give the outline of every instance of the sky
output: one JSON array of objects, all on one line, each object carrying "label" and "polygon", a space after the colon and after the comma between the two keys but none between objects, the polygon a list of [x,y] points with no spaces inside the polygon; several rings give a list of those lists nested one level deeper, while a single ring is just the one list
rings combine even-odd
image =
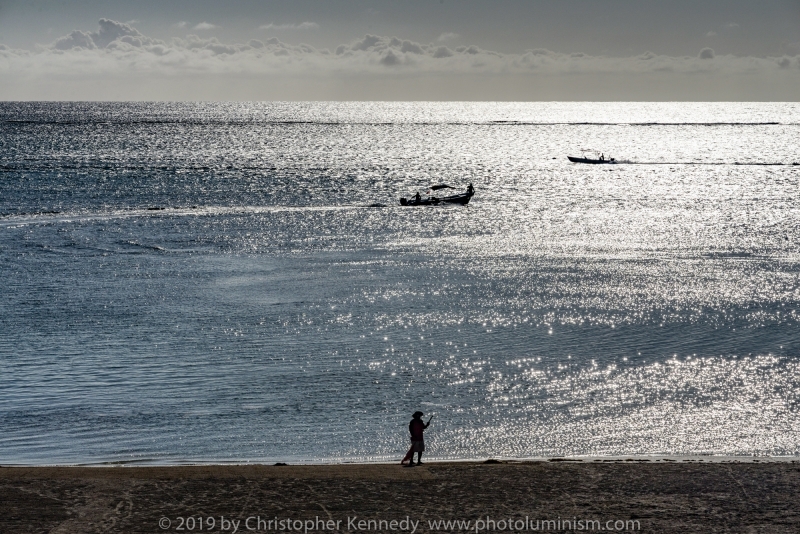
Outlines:
[{"label": "sky", "polygon": [[293,100],[656,101],[797,101],[800,96],[800,0],[604,0],[315,0],[140,0],[134,1],[0,0],[0,100]]}]

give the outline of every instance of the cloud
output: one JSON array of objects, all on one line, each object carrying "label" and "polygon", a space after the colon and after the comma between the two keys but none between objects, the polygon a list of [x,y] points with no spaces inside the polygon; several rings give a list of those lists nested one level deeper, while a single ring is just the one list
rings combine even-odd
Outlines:
[{"label": "cloud", "polygon": [[705,34],[707,38],[708,37],[714,37],[718,35],[717,33],[713,31],[710,31]]},{"label": "cloud", "polygon": [[732,30],[737,29],[741,26],[739,24],[732,22],[728,22],[724,27],[727,29]]},{"label": "cloud", "polygon": [[76,30],[52,43],[51,48],[57,50],[85,49],[89,50],[106,48],[113,42],[127,43],[136,46],[153,44],[157,41],[141,34],[138,30],[127,24],[103,18],[99,22],[99,29],[95,32],[85,32]]},{"label": "cloud", "polygon": [[[159,87],[173,79],[177,88],[189,78],[195,80],[192,91],[210,91],[214,87],[227,87],[233,79],[261,80],[272,85],[277,80],[295,80],[301,88],[352,87],[357,79],[377,95],[396,90],[405,80],[417,90],[419,80],[432,80],[425,90],[433,94],[450,90],[474,99],[473,94],[491,96],[520,84],[548,85],[556,99],[583,86],[585,95],[592,95],[598,80],[609,80],[607,94],[625,96],[629,86],[640,83],[666,92],[669,87],[693,84],[704,87],[718,79],[725,89],[737,86],[732,80],[757,79],[757,87],[770,87],[764,80],[774,80],[774,87],[791,96],[800,80],[797,54],[763,58],[718,55],[710,48],[704,48],[695,56],[667,56],[649,52],[623,57],[558,52],[542,48],[513,53],[499,53],[470,44],[451,48],[438,41],[425,44],[401,38],[369,34],[336,47],[334,53],[304,44],[288,44],[275,37],[238,44],[194,35],[164,41],[146,36],[130,25],[101,18],[96,31],[76,30],[35,51],[16,50],[0,45],[0,99],[39,98],[58,93],[61,82],[74,84],[82,98],[103,98],[103,88],[116,84],[130,92],[136,83],[151,83]],[[696,99],[717,99],[721,92],[698,92]],[[203,93],[201,98],[234,98],[226,93]],[[523,98],[530,98],[531,93],[520,92]],[[289,97],[298,98],[287,90]]]},{"label": "cloud", "polygon": [[447,33],[443,33],[437,38],[437,42],[444,42],[456,39],[460,36],[456,33],[452,33],[448,32]]},{"label": "cloud", "polygon": [[188,22],[184,21],[180,21],[172,25],[172,27],[180,29],[183,29],[187,27],[188,26]]},{"label": "cloud", "polygon": [[216,25],[205,22],[200,22],[202,23],[199,23],[192,28],[195,30],[208,30],[213,29],[217,27]]},{"label": "cloud", "polygon": [[[367,34],[361,39],[352,43],[349,47],[351,51],[368,51],[372,49],[379,51],[384,50],[387,46],[384,41],[384,38],[374,35]],[[337,54],[339,49],[346,50],[347,46],[341,45],[337,50]]]},{"label": "cloud", "polygon": [[272,23],[264,25],[259,26],[259,30],[315,30],[319,28],[319,24],[312,22],[303,22],[299,24],[276,24]]},{"label": "cloud", "polygon": [[426,54],[427,50],[417,43],[406,40],[402,40],[400,47],[400,51],[403,53],[410,53],[419,55]]},{"label": "cloud", "polygon": [[456,48],[456,52],[473,55],[477,55],[485,52],[476,46],[472,45],[470,46],[464,46]]},{"label": "cloud", "polygon": [[93,49],[97,48],[92,37],[91,33],[75,30],[66,36],[60,37],[51,45],[54,50],[69,50],[74,48],[81,49]]},{"label": "cloud", "polygon": [[452,57],[455,53],[446,46],[438,46],[434,51],[432,57],[437,58],[443,58]]},{"label": "cloud", "polygon": [[709,48],[703,48],[700,52],[698,56],[701,59],[712,59],[715,57],[715,53],[713,49]]},{"label": "cloud", "polygon": [[[320,67],[327,67],[327,72],[380,72],[383,67],[400,67],[421,72],[456,73],[535,73],[540,74],[678,72],[691,73],[766,69],[786,64],[781,58],[766,58],[719,56],[710,48],[703,48],[696,57],[679,57],[660,55],[648,51],[636,56],[624,57],[594,56],[583,53],[561,53],[545,49],[532,49],[519,53],[500,53],[484,49],[476,45],[464,45],[453,48],[437,43],[426,44],[405,39],[369,34],[337,47],[334,55],[307,45],[290,45],[274,37],[266,40],[251,40],[246,43],[224,43],[215,38],[203,38],[193,35],[167,42],[145,36],[130,25],[101,18],[95,32],[76,30],[56,40],[41,52],[28,54],[43,59],[55,53],[60,54],[60,61],[69,64],[64,54],[81,52],[79,62],[89,69],[91,56],[104,63],[116,61],[127,64],[133,60],[139,69],[154,68],[161,61],[151,56],[174,55],[164,66],[177,69],[190,64],[193,69],[224,70],[233,66],[244,71],[251,70],[254,74],[287,69],[299,71],[306,67],[311,71]],[[210,56],[231,55],[225,68],[217,61],[206,61]],[[194,27],[200,29],[214,26],[205,22]],[[176,55],[184,59],[178,64],[173,64]]]},{"label": "cloud", "polygon": [[381,57],[380,63],[387,66],[391,66],[399,64],[402,61],[400,56],[396,54],[393,50],[388,50],[386,54]]}]

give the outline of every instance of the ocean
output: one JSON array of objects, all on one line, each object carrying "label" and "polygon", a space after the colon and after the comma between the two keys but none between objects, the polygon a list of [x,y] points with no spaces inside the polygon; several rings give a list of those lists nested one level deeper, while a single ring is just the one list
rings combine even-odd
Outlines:
[{"label": "ocean", "polygon": [[[426,434],[427,458],[443,460],[569,456],[800,456],[800,103],[24,103],[0,102],[0,465],[399,461],[408,446],[408,420],[417,409],[435,417]],[[467,206],[401,207],[398,201],[443,182],[462,192],[472,182],[476,193]],[[615,165],[574,165],[566,157],[600,154],[617,159]]]}]

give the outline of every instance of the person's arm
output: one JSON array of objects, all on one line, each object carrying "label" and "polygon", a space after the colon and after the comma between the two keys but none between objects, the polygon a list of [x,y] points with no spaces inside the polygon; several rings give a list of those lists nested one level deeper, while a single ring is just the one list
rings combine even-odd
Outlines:
[{"label": "person's arm", "polygon": [[429,419],[429,420],[424,426],[425,429],[426,427],[426,430],[431,423],[433,417],[432,415]]}]

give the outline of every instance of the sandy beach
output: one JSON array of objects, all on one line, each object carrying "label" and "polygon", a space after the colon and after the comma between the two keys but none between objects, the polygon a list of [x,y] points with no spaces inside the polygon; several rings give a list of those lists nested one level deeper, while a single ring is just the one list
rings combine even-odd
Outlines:
[{"label": "sandy beach", "polygon": [[[364,464],[285,466],[59,467],[30,467],[0,468],[0,531],[4,533],[46,533],[261,532],[493,532],[596,530],[657,532],[800,532],[800,462],[755,462],[641,461],[631,460],[540,461],[495,463],[433,463],[411,468],[382,464]],[[438,521],[470,521],[447,525]]]}]

